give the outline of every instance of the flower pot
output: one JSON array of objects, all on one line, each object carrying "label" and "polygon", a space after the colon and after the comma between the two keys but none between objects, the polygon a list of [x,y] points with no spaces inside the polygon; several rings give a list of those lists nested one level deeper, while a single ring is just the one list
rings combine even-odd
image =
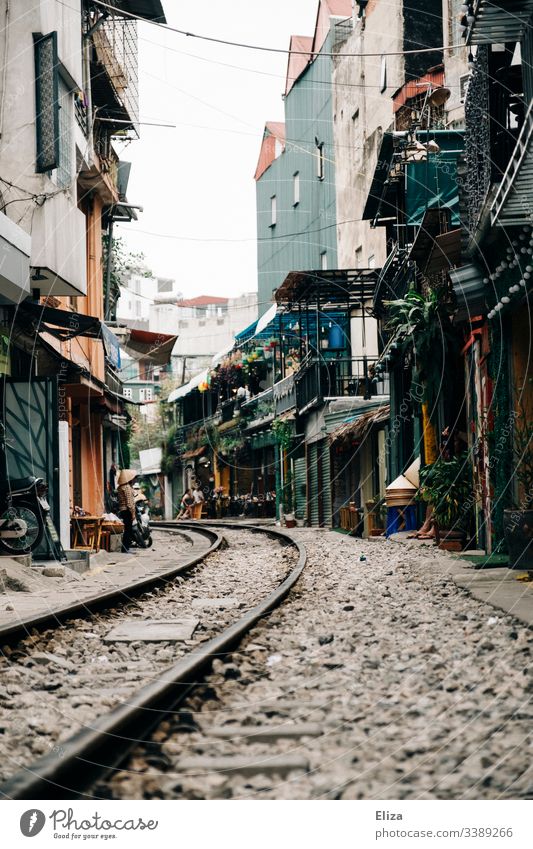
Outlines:
[{"label": "flower pot", "polygon": [[436,539],[439,549],[450,551],[464,551],[466,540],[466,532],[462,530],[440,528],[436,527]]},{"label": "flower pot", "polygon": [[509,566],[512,568],[533,568],[533,509],[525,510],[509,510],[504,510],[504,532],[509,554]]},{"label": "flower pot", "polygon": [[287,513],[286,515],[285,513],[285,526],[288,528],[294,528],[296,525],[295,515],[291,513]]}]

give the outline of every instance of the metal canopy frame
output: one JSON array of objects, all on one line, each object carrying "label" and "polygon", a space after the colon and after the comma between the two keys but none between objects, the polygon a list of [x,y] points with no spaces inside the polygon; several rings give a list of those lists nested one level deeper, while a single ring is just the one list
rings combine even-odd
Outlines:
[{"label": "metal canopy frame", "polygon": [[531,16],[533,12],[533,0],[501,0],[497,2],[493,0],[476,0],[474,7],[474,20],[466,34],[466,43],[472,45],[502,43],[517,41],[521,40],[527,27],[531,24]]},{"label": "metal canopy frame", "polygon": [[358,305],[373,297],[375,285],[378,277],[378,271],[374,269],[333,269],[327,270],[290,272],[275,293],[277,303],[288,307],[305,304],[308,308],[314,306],[322,309],[333,308],[331,309],[348,308]]}]

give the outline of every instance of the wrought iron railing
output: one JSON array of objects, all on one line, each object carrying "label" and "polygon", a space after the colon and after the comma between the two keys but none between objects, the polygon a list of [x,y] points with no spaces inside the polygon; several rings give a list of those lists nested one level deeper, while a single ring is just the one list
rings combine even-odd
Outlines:
[{"label": "wrought iron railing", "polygon": [[359,357],[361,358],[342,358],[333,360],[313,359],[300,369],[295,376],[297,410],[301,412],[320,403],[327,398],[352,397],[357,396],[365,399],[389,394],[388,378],[378,373],[375,368],[379,358]]},{"label": "wrought iron railing", "polygon": [[273,390],[274,405],[275,415],[278,416],[296,407],[296,387],[294,374],[291,374],[274,385]]},{"label": "wrought iron railing", "polygon": [[333,35],[333,51],[346,41],[353,31],[353,21],[351,17],[335,23]]}]

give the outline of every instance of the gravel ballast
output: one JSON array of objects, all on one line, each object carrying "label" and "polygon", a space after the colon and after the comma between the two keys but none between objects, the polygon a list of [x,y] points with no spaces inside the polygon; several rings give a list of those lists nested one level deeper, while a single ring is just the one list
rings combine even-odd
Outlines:
[{"label": "gravel ballast", "polygon": [[[217,551],[183,577],[175,579],[164,588],[156,590],[85,620],[71,620],[56,629],[30,635],[15,647],[4,646],[0,660],[0,675],[3,685],[0,695],[0,779],[5,779],[40,756],[53,750],[61,758],[63,741],[84,727],[90,727],[96,717],[127,701],[133,692],[150,683],[165,669],[197,645],[213,637],[271,592],[289,572],[298,557],[293,547],[281,545],[267,536],[244,530],[223,530],[229,548]],[[190,640],[160,641],[107,642],[106,638],[112,629],[127,622],[141,623],[145,620],[169,621],[175,619],[199,620]],[[165,543],[160,538],[158,544],[160,550]]]},{"label": "gravel ballast", "polygon": [[233,657],[215,661],[213,672],[174,716],[164,721],[148,744],[138,746],[123,770],[94,789],[95,794],[115,798],[222,799],[533,799],[531,720],[533,632],[515,619],[473,598],[454,584],[450,556],[431,547],[377,540],[359,541],[334,533],[300,530],[291,533],[307,547],[309,564],[285,603],[255,628]]}]

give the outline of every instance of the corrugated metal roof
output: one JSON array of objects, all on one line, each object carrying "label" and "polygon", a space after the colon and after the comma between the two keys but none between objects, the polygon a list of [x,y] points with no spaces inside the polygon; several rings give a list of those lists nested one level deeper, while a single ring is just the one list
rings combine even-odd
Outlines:
[{"label": "corrugated metal roof", "polygon": [[396,112],[410,99],[426,92],[429,87],[442,87],[445,83],[444,67],[441,65],[429,70],[425,75],[407,82],[396,91],[392,97],[393,103],[393,111]]},{"label": "corrugated metal roof", "polygon": [[505,0],[505,2],[496,2],[496,0],[477,0],[474,10],[474,21],[467,33],[466,43],[471,44],[480,44],[503,43],[521,40],[526,29],[530,24],[530,19],[533,12],[533,0]]},{"label": "corrugated metal roof", "polygon": [[277,157],[276,152],[276,141],[280,144],[283,150],[285,147],[285,124],[281,122],[270,122],[265,124],[258,162],[256,168],[254,179],[257,181]]},{"label": "corrugated metal roof", "polygon": [[222,297],[206,295],[202,295],[191,299],[184,299],[177,302],[177,305],[183,307],[189,307],[206,306],[214,304],[227,304],[229,299]]},{"label": "corrugated metal roof", "polygon": [[297,79],[298,79],[306,68],[311,58],[311,51],[313,42],[313,38],[309,36],[292,35],[290,40],[285,89],[285,97],[289,93]]}]

